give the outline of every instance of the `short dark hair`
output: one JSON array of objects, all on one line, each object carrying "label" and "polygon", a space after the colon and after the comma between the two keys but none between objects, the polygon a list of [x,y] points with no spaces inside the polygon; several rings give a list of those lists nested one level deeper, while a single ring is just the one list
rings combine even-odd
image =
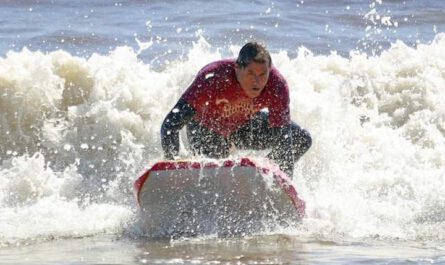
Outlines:
[{"label": "short dark hair", "polygon": [[272,64],[272,60],[270,54],[267,50],[263,45],[256,42],[249,42],[242,47],[240,51],[237,59],[236,62],[237,65],[243,68],[247,67],[252,61],[258,63],[268,63],[270,68]]}]

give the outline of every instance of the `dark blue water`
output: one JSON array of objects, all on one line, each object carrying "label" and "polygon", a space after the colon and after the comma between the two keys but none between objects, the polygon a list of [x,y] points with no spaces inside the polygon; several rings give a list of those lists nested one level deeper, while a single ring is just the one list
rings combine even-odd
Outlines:
[{"label": "dark blue water", "polygon": [[105,54],[119,46],[130,46],[138,51],[139,47],[136,38],[143,42],[153,41],[153,45],[139,54],[141,59],[162,64],[163,60],[176,58],[184,55],[201,35],[209,42],[214,49],[224,49],[231,45],[242,45],[246,40],[255,39],[265,42],[272,51],[285,50],[292,56],[299,46],[304,46],[316,54],[328,54],[335,51],[346,57],[350,51],[356,50],[370,54],[377,54],[386,49],[397,40],[401,40],[406,44],[413,47],[420,43],[430,43],[437,33],[445,31],[445,2],[434,0],[410,0],[372,1],[346,0],[326,1],[322,0],[292,1],[272,1],[260,0],[250,1],[178,0],[162,1],[158,0],[120,1],[98,0],[91,1],[43,0],[2,0],[0,4],[0,55],[4,56],[8,50],[20,50],[24,47],[34,50],[50,51],[62,49],[74,55],[88,57],[93,53]]}]

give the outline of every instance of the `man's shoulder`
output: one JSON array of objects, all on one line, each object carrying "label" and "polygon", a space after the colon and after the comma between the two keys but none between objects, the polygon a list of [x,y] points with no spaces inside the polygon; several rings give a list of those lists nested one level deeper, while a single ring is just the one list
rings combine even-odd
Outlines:
[{"label": "man's shoulder", "polygon": [[274,66],[272,66],[272,68],[270,72],[270,76],[271,81],[278,82],[286,83],[286,81],[285,79],[279,70]]},{"label": "man's shoulder", "polygon": [[[228,59],[224,60],[215,61],[203,67],[198,73],[193,83],[189,87],[183,96],[190,103],[194,97],[201,96],[205,98],[210,97],[216,93],[219,93],[219,88],[232,84],[235,76],[234,71],[234,60]],[[222,79],[225,82],[221,82]]]},{"label": "man's shoulder", "polygon": [[287,82],[283,76],[279,71],[277,68],[273,67],[270,72],[269,79],[267,85],[266,85],[269,91],[274,94],[281,93],[286,93],[288,89],[288,87]]},{"label": "man's shoulder", "polygon": [[263,94],[263,99],[267,101],[269,103],[284,102],[286,102],[285,103],[289,101],[289,90],[288,85],[285,79],[282,75],[278,70],[277,68],[273,67],[271,70],[267,84]]},{"label": "man's shoulder", "polygon": [[220,60],[212,62],[203,67],[199,72],[200,75],[218,74],[219,75],[227,72],[234,69],[234,65],[235,59],[223,59],[225,60]]}]

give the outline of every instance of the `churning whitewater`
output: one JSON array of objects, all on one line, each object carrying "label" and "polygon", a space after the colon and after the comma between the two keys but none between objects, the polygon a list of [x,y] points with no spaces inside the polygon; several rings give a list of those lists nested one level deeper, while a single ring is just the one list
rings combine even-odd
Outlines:
[{"label": "churning whitewater", "polygon": [[[200,68],[209,62],[224,57],[220,51],[201,36],[182,60],[173,61],[159,69],[138,59],[138,52],[126,46],[117,48],[106,55],[94,54],[87,59],[74,56],[63,50],[46,53],[24,49],[19,52],[10,51],[0,61],[0,192],[0,246],[25,243],[56,238],[74,238],[102,234],[144,233],[137,227],[138,211],[132,188],[134,180],[148,167],[162,158],[159,131],[162,120]],[[421,44],[412,49],[399,40],[379,55],[372,56],[352,51],[347,59],[337,54],[316,55],[302,46],[292,56],[284,51],[272,54],[274,63],[289,82],[292,118],[311,132],[314,142],[311,150],[298,162],[293,178],[301,198],[306,201],[307,217],[299,227],[281,232],[326,240],[368,238],[438,241],[445,239],[445,100],[445,34],[441,33],[429,44]],[[240,47],[231,46],[232,57]],[[183,146],[181,156],[188,157],[187,151]]]}]

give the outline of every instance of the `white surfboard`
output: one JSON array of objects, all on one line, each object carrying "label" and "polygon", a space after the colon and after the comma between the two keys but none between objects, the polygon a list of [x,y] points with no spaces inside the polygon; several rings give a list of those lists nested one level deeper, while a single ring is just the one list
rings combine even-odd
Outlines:
[{"label": "white surfboard", "polygon": [[274,164],[268,161],[267,166],[262,166],[253,160],[246,158],[236,160],[170,161],[158,162],[137,179],[134,185],[136,197],[140,206],[145,229],[149,235],[156,237],[165,237],[188,236],[208,234],[216,234],[224,236],[249,234],[283,225],[287,226],[297,222],[305,215],[305,203],[298,196],[295,186],[287,176]]}]

